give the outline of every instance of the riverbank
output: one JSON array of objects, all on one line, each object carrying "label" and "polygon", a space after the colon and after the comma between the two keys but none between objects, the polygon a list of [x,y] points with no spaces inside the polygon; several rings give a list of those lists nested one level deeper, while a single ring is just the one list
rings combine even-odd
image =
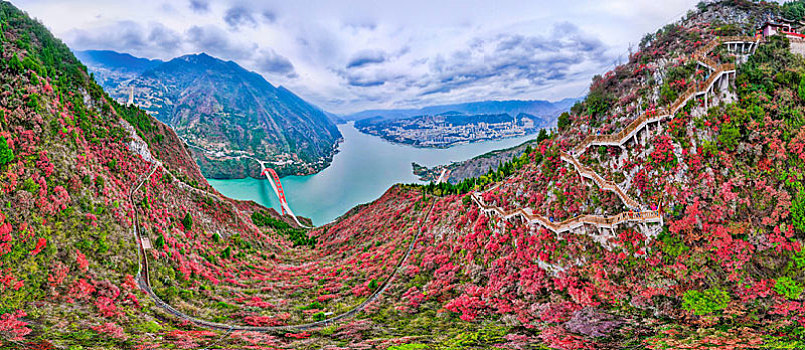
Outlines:
[{"label": "riverbank", "polygon": [[[357,205],[369,202],[379,197],[395,183],[424,183],[412,172],[411,163],[415,162],[427,167],[466,160],[495,150],[514,147],[534,137],[531,135],[516,138],[459,145],[445,149],[418,148],[391,143],[379,137],[365,134],[357,130],[352,123],[337,125],[344,139],[330,166],[316,174],[304,176],[285,176],[281,180],[288,202],[298,216],[312,218],[314,225],[321,225],[329,222]],[[253,200],[265,206],[280,210],[279,201],[271,191],[267,181],[249,178],[226,180],[208,179],[211,185],[224,195],[241,200]]]}]

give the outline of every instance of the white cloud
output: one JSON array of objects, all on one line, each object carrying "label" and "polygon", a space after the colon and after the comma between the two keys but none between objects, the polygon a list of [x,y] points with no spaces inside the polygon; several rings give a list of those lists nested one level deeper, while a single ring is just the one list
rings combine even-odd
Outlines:
[{"label": "white cloud", "polygon": [[97,0],[14,0],[14,4],[41,20],[70,46],[76,49],[111,49],[146,57],[165,59],[188,53],[205,52],[223,59],[236,61],[246,68],[260,72],[274,85],[284,85],[304,98],[332,112],[341,113],[371,108],[414,107],[430,104],[506,98],[552,100],[582,95],[593,74],[600,73],[647,32],[652,32],[695,6],[696,0],[675,0],[656,2],[621,0],[593,2],[579,0],[555,1],[485,0],[447,1],[417,0],[391,2],[367,0],[334,1],[180,0],[168,3],[163,0],[116,2]]}]

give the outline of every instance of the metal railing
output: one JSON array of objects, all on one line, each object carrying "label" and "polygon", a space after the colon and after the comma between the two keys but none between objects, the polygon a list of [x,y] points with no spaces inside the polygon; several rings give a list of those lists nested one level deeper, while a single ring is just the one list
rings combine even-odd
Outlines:
[{"label": "metal railing", "polygon": [[720,65],[705,55],[715,47],[725,42],[756,42],[756,38],[745,36],[730,36],[715,39],[697,50],[692,57],[713,68],[714,72],[703,82],[694,84],[689,87],[671,104],[670,108],[661,108],[654,111],[645,111],[636,119],[619,132],[613,134],[603,135],[589,135],[582,140],[577,146],[573,148],[573,152],[580,153],[593,144],[622,144],[631,137],[634,131],[643,128],[644,124],[655,119],[659,120],[671,117],[691,98],[702,91],[706,92],[709,88],[721,75],[735,70],[735,64],[729,63]]},{"label": "metal railing", "polygon": [[566,153],[562,152],[561,155],[561,159],[574,165],[581,176],[592,179],[600,188],[616,193],[627,206],[633,209],[640,208],[640,203],[630,197],[614,182],[606,180],[591,169],[581,164],[577,159]]},{"label": "metal railing", "polygon": [[600,228],[613,228],[620,224],[631,222],[662,222],[660,210],[631,211],[625,212],[612,216],[583,215],[575,217],[556,223],[555,223],[541,215],[535,214],[528,208],[519,208],[508,211],[498,207],[485,204],[480,194],[476,192],[472,196],[473,199],[480,208],[487,212],[494,212],[499,216],[507,220],[512,217],[516,216],[520,216],[530,223],[536,223],[550,230],[555,233],[562,233],[587,224],[593,225]]}]

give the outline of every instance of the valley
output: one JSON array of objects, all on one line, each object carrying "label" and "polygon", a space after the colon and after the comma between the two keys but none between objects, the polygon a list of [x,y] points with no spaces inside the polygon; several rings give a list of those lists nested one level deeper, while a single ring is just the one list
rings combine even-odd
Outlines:
[{"label": "valley", "polygon": [[[427,29],[426,22],[405,22],[406,9],[388,2],[394,21],[348,22],[322,4],[326,16],[305,8],[304,19],[336,19],[319,41],[291,29],[288,8],[267,9],[244,3],[225,9],[220,3],[158,4],[149,20],[164,12],[178,21],[195,21],[185,33],[167,30],[172,21],[151,25],[142,38],[180,38],[168,44],[193,48],[200,37],[218,49],[238,44],[221,38],[297,33],[270,46],[244,46],[261,60],[262,75],[207,54],[186,54],[164,61],[100,50],[77,55],[42,23],[9,2],[0,0],[0,349],[378,349],[382,350],[537,349],[805,349],[805,56],[805,0],[782,3],[739,0],[702,1],[665,25],[655,24],[621,62],[592,75],[583,99],[485,101],[402,109],[373,109],[335,116],[264,80],[263,73],[306,86],[315,98],[331,106],[422,106],[436,95],[450,101],[524,91],[546,82],[570,83],[591,60],[609,55],[598,35],[564,21],[547,36],[520,35],[520,3],[475,4],[484,23],[496,19],[494,35],[468,40],[458,52],[440,49],[483,24],[455,14],[458,8],[431,3],[440,30],[412,37],[388,24]],[[590,11],[605,21],[543,4],[528,10],[586,22],[606,32],[616,23],[668,16],[668,11],[625,1],[630,11]],[[74,12],[66,31],[74,44],[93,40],[80,24],[96,15]],[[128,47],[142,47],[135,24],[121,22]],[[366,50],[374,35],[403,47]],[[418,40],[440,48],[433,57],[419,56]],[[383,17],[356,1],[349,14]],[[113,19],[120,4],[95,4]]]},{"label": "valley", "polygon": [[[445,149],[420,148],[390,143],[378,137],[359,132],[351,123],[338,125],[338,127],[345,140],[340,146],[340,152],[334,156],[331,166],[316,174],[303,176],[288,176],[281,178],[282,185],[286,193],[290,205],[296,214],[310,218],[317,225],[324,225],[347,213],[353,207],[370,202],[380,197],[392,186],[397,183],[422,183],[412,171],[411,162],[418,162],[432,167],[441,164],[449,164],[471,158],[492,150],[514,146],[529,140],[531,136],[525,136],[501,140],[459,145]],[[251,200],[265,206],[280,211],[280,206],[267,181],[250,178],[242,179],[208,179],[209,183],[218,191],[229,197],[241,200]],[[374,171],[365,171],[365,166],[371,166]]]}]

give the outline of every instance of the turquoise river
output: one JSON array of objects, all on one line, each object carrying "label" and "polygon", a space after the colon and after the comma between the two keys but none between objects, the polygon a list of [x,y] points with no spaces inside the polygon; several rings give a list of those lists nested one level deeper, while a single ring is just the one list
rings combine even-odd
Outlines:
[{"label": "turquoise river", "polygon": [[[515,146],[535,136],[529,135],[515,138],[458,145],[444,149],[418,148],[404,145],[392,144],[378,137],[361,133],[350,123],[337,126],[344,138],[330,166],[316,174],[305,176],[288,176],[281,179],[282,185],[291,208],[296,215],[311,218],[316,226],[328,223],[357,205],[372,201],[378,198],[395,183],[422,183],[412,172],[412,161],[429,167],[436,165],[465,160],[490,151]],[[244,178],[246,179],[222,180],[208,179],[209,183],[224,195],[241,200],[252,200],[280,211],[279,200],[271,190],[269,183],[265,179]]]}]

